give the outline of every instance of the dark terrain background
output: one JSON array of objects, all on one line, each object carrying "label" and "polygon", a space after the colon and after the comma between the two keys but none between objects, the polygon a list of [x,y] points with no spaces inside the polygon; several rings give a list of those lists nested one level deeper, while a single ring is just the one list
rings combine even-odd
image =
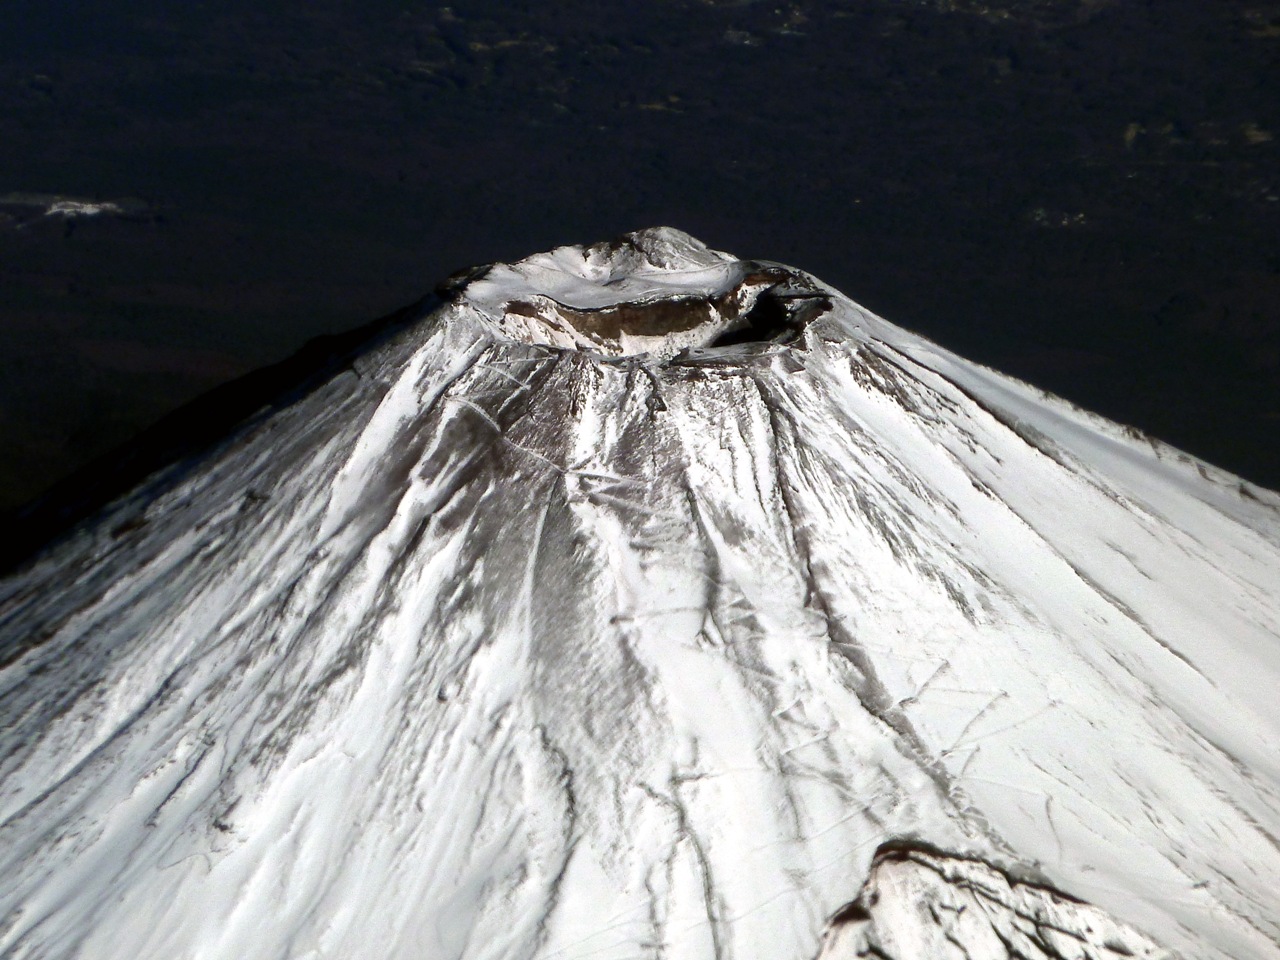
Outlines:
[{"label": "dark terrain background", "polygon": [[[1275,0],[797,0],[779,3],[684,0],[417,3],[406,0],[133,0],[4,0],[0,23],[0,510],[14,507],[207,388],[290,353],[311,336],[350,328],[415,300],[456,268],[667,222],[719,248],[805,267],[887,318],[1274,489],[1280,485],[1280,3]],[[45,215],[56,199],[116,203],[100,216]]]}]

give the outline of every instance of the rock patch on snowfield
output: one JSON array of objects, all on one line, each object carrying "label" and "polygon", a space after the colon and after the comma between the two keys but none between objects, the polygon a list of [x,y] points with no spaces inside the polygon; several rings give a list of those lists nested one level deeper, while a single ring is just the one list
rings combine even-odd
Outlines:
[{"label": "rock patch on snowfield", "polygon": [[1175,956],[1135,930],[1094,907],[1036,883],[1017,880],[992,865],[909,844],[893,843],[876,852],[869,877],[855,901],[842,908],[831,921],[818,960],[925,960],[1124,960],[1171,960]]},{"label": "rock patch on snowfield", "polygon": [[1176,954],[1189,960],[1279,960],[1280,830],[1280,497],[904,332],[798,268],[722,254],[671,228],[460,272],[430,305],[325,359],[325,368],[152,475],[0,581],[0,954],[7,960],[361,960],[814,960],[830,918],[872,880],[826,941],[908,960],[949,944],[970,960]]}]

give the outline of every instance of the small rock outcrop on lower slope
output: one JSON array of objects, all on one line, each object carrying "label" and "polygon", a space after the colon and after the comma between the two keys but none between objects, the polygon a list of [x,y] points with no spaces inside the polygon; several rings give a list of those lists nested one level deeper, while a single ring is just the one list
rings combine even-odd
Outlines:
[{"label": "small rock outcrop on lower slope", "polygon": [[[895,328],[801,270],[716,252],[676,230],[658,229],[466,272],[442,288],[443,306],[383,337],[289,403],[264,408],[207,451],[157,473],[0,584],[0,954],[8,960],[635,960],[813,960],[829,917],[853,897],[884,843],[910,838],[1079,900],[1189,960],[1280,959],[1280,714],[1280,499]],[[909,866],[879,860],[877,885]],[[1015,916],[1031,888],[1010,887]]]},{"label": "small rock outcrop on lower slope", "polygon": [[1091,906],[1040,885],[1013,879],[997,868],[977,860],[951,857],[934,850],[894,843],[876,854],[870,875],[857,899],[841,910],[831,922],[818,960],[1030,960],[1172,960],[1174,955],[1135,930]]}]

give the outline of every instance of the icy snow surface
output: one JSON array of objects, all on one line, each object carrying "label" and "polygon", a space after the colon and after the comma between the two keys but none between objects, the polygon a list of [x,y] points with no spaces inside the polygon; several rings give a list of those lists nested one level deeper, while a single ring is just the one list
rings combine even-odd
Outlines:
[{"label": "icy snow surface", "polygon": [[[455,279],[447,304],[296,404],[247,424],[203,460],[162,473],[0,586],[0,955],[9,958],[430,958],[813,960],[832,916],[869,882],[890,899],[874,916],[879,944],[905,943],[923,861],[875,856],[885,842],[917,841],[1006,884],[992,930],[1026,907],[1028,889],[1053,900],[1067,958],[1107,923],[1135,943],[1190,958],[1280,958],[1280,498],[903,332],[802,272],[720,254],[664,228],[593,248],[570,247]],[[995,940],[956,957],[1005,957]]]}]

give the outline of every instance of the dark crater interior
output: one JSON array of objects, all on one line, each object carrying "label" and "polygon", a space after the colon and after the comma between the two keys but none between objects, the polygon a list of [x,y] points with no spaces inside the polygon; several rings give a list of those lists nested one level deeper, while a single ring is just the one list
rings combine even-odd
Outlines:
[{"label": "dark crater interior", "polygon": [[711,348],[727,347],[748,344],[789,343],[797,339],[808,323],[831,308],[831,302],[827,297],[817,294],[780,294],[768,289],[759,296],[751,308],[739,316],[733,324],[707,345]]}]

